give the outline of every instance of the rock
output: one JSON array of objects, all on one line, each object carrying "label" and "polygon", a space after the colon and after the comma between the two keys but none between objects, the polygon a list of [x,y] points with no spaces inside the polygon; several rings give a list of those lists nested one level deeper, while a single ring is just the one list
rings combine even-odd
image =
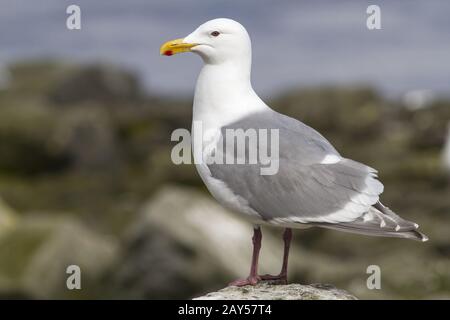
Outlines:
[{"label": "rock", "polygon": [[0,198],[0,235],[2,234],[13,227],[16,223],[18,218],[16,212],[6,204],[2,198]]},{"label": "rock", "polygon": [[71,104],[89,101],[96,101],[108,103],[112,103],[130,101],[138,101],[141,95],[141,90],[139,86],[137,77],[133,74],[129,72],[113,66],[105,65],[93,65],[89,66],[84,66],[60,78],[50,94],[50,99],[57,104]]},{"label": "rock", "polygon": [[296,284],[280,285],[273,285],[263,282],[255,286],[235,287],[237,286],[227,287],[216,292],[212,292],[194,299],[195,300],[356,300],[357,298],[346,291],[338,289],[330,285],[317,284],[305,285]]},{"label": "rock", "polygon": [[54,113],[52,109],[38,103],[32,103],[30,104],[23,104],[18,107],[14,105],[1,107],[0,124],[0,172],[10,175],[18,174],[27,176],[45,172],[54,172],[63,169],[67,164],[67,156],[57,150],[51,140],[54,136],[54,129],[59,120],[58,115]]},{"label": "rock", "polygon": [[403,95],[402,101],[404,106],[404,107],[408,109],[413,111],[429,107],[432,102],[436,99],[436,97],[435,93],[431,90],[412,90],[407,92]]},{"label": "rock", "polygon": [[44,59],[20,61],[9,66],[9,86],[6,88],[8,92],[14,95],[14,100],[22,102],[25,97],[25,101],[29,99],[36,100],[36,98],[46,96],[59,81],[67,75],[75,71],[74,70],[75,66],[62,62]]},{"label": "rock", "polygon": [[[102,63],[86,64],[77,64],[45,59],[41,60],[23,61],[9,66],[8,85],[4,90],[15,95],[15,99],[31,98],[33,100],[39,99],[59,105],[70,105],[75,107],[77,103],[90,102],[99,102],[109,106],[119,103],[121,105],[125,102],[135,102],[140,100],[143,96],[138,77],[135,73],[120,67]],[[0,91],[1,89],[1,69],[0,71]]]},{"label": "rock", "polygon": [[117,143],[110,117],[104,109],[93,106],[87,106],[67,110],[60,118],[53,134],[53,141],[58,152],[64,154],[68,155],[72,167],[83,170],[94,170],[96,171],[116,168],[120,161]]},{"label": "rock", "polygon": [[[73,218],[65,217],[46,216],[42,214],[38,214],[25,217],[11,230],[0,236],[0,297],[20,297],[44,299],[87,298],[94,297],[97,291],[101,276],[112,263],[117,256],[117,246],[115,242],[104,236],[99,235],[88,229]],[[65,271],[69,265],[78,265],[81,270],[81,290],[69,290],[66,285],[68,275]]]}]

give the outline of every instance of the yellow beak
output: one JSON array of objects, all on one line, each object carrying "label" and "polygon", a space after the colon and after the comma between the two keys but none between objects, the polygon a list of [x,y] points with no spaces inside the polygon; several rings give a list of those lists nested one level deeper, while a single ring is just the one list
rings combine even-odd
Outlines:
[{"label": "yellow beak", "polygon": [[190,49],[198,44],[187,43],[183,43],[184,39],[180,38],[182,39],[177,39],[169,41],[163,44],[160,49],[160,54],[163,55],[170,56],[179,53],[192,51]]}]

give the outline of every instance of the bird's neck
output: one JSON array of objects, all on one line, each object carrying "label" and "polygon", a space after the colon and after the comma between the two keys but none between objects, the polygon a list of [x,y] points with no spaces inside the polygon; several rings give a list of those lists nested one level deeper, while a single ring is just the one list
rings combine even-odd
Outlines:
[{"label": "bird's neck", "polygon": [[250,76],[251,67],[249,63],[244,63],[240,64],[236,63],[224,63],[220,64],[205,64],[202,69],[198,78],[195,93],[193,109],[193,121],[202,121],[204,126],[211,127],[220,127],[233,122],[251,113],[263,110],[266,106],[259,98],[252,88]]}]

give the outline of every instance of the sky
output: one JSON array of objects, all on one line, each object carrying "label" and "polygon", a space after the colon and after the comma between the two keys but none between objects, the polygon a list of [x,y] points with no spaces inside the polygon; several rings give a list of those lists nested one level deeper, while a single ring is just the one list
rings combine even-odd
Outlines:
[{"label": "sky", "polygon": [[[150,92],[170,96],[192,94],[196,78],[203,62],[192,53],[163,58],[158,54],[162,42],[187,35],[202,23],[213,18],[226,17],[239,21],[246,27],[252,39],[253,49],[253,67],[252,80],[256,91],[265,97],[292,88],[322,85],[371,85],[387,95],[400,96],[411,90],[423,90],[450,96],[450,1],[444,0],[337,1],[255,0],[238,1],[212,0],[169,0],[161,1],[139,0],[0,0],[0,65],[27,59],[52,58],[78,62],[100,62],[117,64],[137,72]],[[66,9],[71,3],[81,7],[81,30],[67,30],[66,25]],[[366,9],[371,3],[381,7],[381,30],[369,30],[366,26]]]}]

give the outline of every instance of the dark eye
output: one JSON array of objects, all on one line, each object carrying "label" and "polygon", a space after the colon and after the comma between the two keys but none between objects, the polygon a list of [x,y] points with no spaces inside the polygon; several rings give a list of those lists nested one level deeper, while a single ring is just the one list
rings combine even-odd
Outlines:
[{"label": "dark eye", "polygon": [[220,34],[221,33],[217,31],[213,31],[212,33],[211,31],[211,35],[215,37],[219,36]]}]

